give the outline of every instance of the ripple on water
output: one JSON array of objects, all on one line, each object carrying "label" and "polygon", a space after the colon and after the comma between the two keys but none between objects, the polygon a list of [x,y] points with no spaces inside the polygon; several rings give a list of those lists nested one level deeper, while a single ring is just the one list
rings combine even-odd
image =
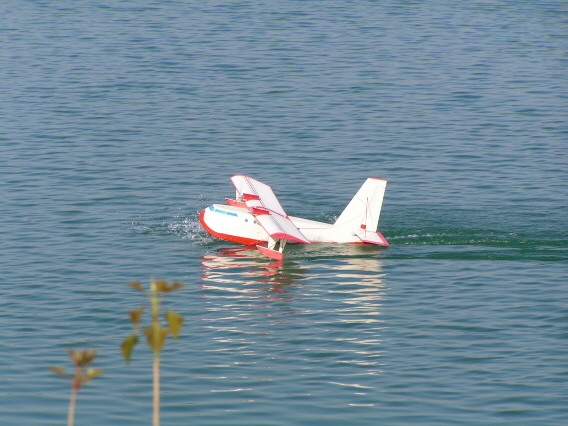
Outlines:
[{"label": "ripple on water", "polygon": [[[320,2],[248,2],[83,2],[1,2],[3,49],[0,64],[3,109],[0,118],[0,272],[1,424],[63,424],[67,410],[68,384],[46,371],[50,365],[68,364],[68,347],[95,347],[105,375],[81,390],[76,423],[140,425],[151,416],[151,356],[140,342],[130,366],[125,366],[118,347],[131,330],[127,314],[144,300],[125,283],[154,276],[187,283],[163,305],[186,317],[183,336],[166,344],[163,361],[163,424],[409,424],[567,424],[566,306],[566,165],[565,2],[407,2],[337,2],[323,9]],[[388,248],[328,246],[289,247],[283,264],[269,262],[255,251],[216,241],[199,228],[198,211],[234,193],[228,178],[235,173],[247,173],[271,185],[289,214],[332,222],[368,175],[390,180],[379,226],[392,245]]]}]

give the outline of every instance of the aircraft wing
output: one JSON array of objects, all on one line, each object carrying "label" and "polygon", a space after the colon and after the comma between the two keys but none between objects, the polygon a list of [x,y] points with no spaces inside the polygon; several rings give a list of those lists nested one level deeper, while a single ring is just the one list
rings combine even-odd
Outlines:
[{"label": "aircraft wing", "polygon": [[299,243],[310,243],[306,238],[287,216],[285,217],[261,207],[253,207],[252,212],[258,222],[271,237],[275,239],[282,239]]},{"label": "aircraft wing", "polygon": [[242,199],[259,223],[270,236],[275,239],[281,239],[301,243],[310,243],[307,239],[288,217],[277,198],[269,186],[252,178],[242,175],[236,175],[230,178],[236,189],[238,199]]},{"label": "aircraft wing", "polygon": [[236,175],[231,178],[231,180],[236,189],[237,199],[242,198],[249,208],[256,207],[263,207],[276,213],[283,216],[287,216],[270,186],[267,185],[250,177],[242,175]]}]

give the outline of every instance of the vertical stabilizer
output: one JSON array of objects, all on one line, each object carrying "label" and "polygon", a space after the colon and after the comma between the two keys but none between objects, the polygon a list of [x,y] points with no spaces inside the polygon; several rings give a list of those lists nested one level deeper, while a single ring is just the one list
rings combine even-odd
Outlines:
[{"label": "vertical stabilizer", "polygon": [[361,229],[370,232],[376,232],[378,225],[384,194],[386,187],[387,181],[375,178],[368,178],[335,222],[334,226],[354,228],[354,230]]}]

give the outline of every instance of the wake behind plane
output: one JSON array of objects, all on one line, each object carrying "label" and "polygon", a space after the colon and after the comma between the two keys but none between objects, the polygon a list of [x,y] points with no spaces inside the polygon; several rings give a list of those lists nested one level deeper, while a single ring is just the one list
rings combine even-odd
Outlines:
[{"label": "wake behind plane", "polygon": [[226,199],[227,205],[215,204],[200,212],[200,222],[205,230],[214,237],[224,240],[247,245],[255,245],[262,254],[278,261],[283,258],[283,250],[288,242],[300,244],[325,243],[390,245],[386,239],[377,229],[387,180],[369,177],[335,222],[331,224],[287,215],[270,186],[245,175],[234,175],[231,180],[236,190],[235,199]]}]

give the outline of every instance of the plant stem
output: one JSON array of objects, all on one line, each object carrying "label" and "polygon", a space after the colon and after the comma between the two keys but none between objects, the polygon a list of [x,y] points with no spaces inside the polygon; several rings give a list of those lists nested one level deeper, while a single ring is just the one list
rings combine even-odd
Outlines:
[{"label": "plant stem", "polygon": [[155,356],[153,366],[153,402],[154,406],[153,409],[153,426],[160,426],[160,358],[157,356]]},{"label": "plant stem", "polygon": [[159,426],[160,422],[160,366],[159,349],[155,350],[159,346],[155,339],[160,339],[159,333],[155,332],[159,330],[159,297],[154,279],[151,284],[151,293],[152,317],[152,325],[155,331],[153,334],[154,341],[152,347],[154,352],[153,373],[153,426]]},{"label": "plant stem", "polygon": [[72,387],[69,404],[68,419],[67,425],[69,426],[73,426],[74,424],[74,419],[76,402],[78,390],[74,384]]}]

